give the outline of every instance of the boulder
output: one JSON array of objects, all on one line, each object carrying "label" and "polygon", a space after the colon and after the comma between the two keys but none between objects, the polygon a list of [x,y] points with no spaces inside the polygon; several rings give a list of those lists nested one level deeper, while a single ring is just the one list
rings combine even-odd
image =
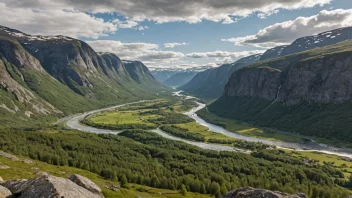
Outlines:
[{"label": "boulder", "polygon": [[0,183],[5,181],[3,179],[0,175]]},{"label": "boulder", "polygon": [[244,187],[237,189],[238,190],[231,191],[223,195],[222,198],[257,198],[261,197],[270,198],[307,198],[307,196],[305,194],[299,193],[295,195],[290,195],[285,193],[274,191],[267,190],[263,189],[257,189],[249,187]]},{"label": "boulder", "polygon": [[90,191],[91,192],[96,194],[102,197],[104,197],[102,193],[102,190],[93,182],[87,178],[83,176],[76,174],[72,174],[69,179],[78,185]]},{"label": "boulder", "polygon": [[7,198],[11,196],[12,194],[10,190],[2,186],[0,186],[0,198]]},{"label": "boulder", "polygon": [[60,198],[64,197],[65,198],[101,198],[101,196],[95,194],[71,181],[71,180],[50,175],[44,175],[39,177],[27,180],[23,180],[5,181],[2,185],[10,190],[14,194],[16,194],[18,198],[36,198],[41,197]]}]

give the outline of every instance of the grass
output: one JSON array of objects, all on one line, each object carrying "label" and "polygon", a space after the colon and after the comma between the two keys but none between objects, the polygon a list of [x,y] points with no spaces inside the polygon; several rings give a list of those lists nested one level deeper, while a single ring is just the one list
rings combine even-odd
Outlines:
[{"label": "grass", "polygon": [[248,136],[256,137],[265,139],[277,141],[296,142],[304,142],[307,138],[294,134],[285,133],[268,129],[265,129],[242,123],[238,121],[231,119],[221,117],[214,114],[213,114],[205,109],[200,110],[196,113],[205,120],[211,123],[213,123],[222,126],[228,130],[229,131],[243,135]]},{"label": "grass", "polygon": [[142,124],[146,125],[150,127],[157,128],[157,125],[149,122],[145,120],[161,117],[157,115],[142,115],[140,114],[149,110],[136,110],[134,111],[119,111],[105,112],[89,117],[88,119],[94,123],[99,124],[106,125],[119,124],[117,125],[124,124]]},{"label": "grass", "polygon": [[230,137],[224,135],[220,133],[216,133],[208,130],[208,128],[199,124],[195,122],[189,122],[191,123],[178,124],[174,124],[177,126],[188,130],[189,133],[195,133],[200,134],[204,136],[206,140],[206,143],[209,139],[226,140],[237,140],[237,139]]},{"label": "grass", "polygon": [[334,155],[326,154],[318,152],[298,151],[287,150],[285,151],[293,156],[294,156],[303,160],[304,159],[308,159],[317,161],[317,163],[321,165],[328,164],[339,170],[340,170],[344,173],[345,177],[345,179],[349,179],[351,175],[352,171],[352,162],[347,161],[342,159],[341,157]]},{"label": "grass", "polygon": [[[13,161],[4,157],[0,157],[0,165],[6,165],[10,167],[10,169],[0,169],[0,176],[5,180],[21,179],[28,178],[26,179],[33,178],[39,176],[37,173],[43,171],[55,176],[67,178],[73,174],[79,174],[88,178],[98,185],[102,189],[103,193],[106,198],[113,198],[138,197],[151,198],[155,197],[157,198],[166,197],[170,198],[189,197],[194,197],[198,198],[207,197],[211,196],[194,193],[189,193],[185,196],[183,196],[177,191],[162,189],[153,188],[135,184],[129,184],[130,189],[121,188],[117,191],[112,191],[105,186],[118,185],[119,183],[103,179],[103,178],[91,172],[75,168],[64,166],[56,166],[48,164],[43,162],[32,160],[34,164],[27,164],[23,162],[19,161]],[[23,159],[27,159],[29,158],[20,157]]]},{"label": "grass", "polygon": [[[168,113],[182,113],[192,108],[188,101],[187,103],[181,100],[171,101],[163,99],[158,99],[152,101],[133,105],[124,107],[118,110],[102,112],[102,113],[90,116],[86,119],[91,123],[96,124],[99,126],[103,126],[124,125],[122,124],[131,125],[146,125],[151,128],[156,128],[162,126],[150,122],[147,120],[164,117],[162,115],[154,114],[142,114],[151,110],[157,110],[154,106],[161,106],[161,110]],[[236,140],[235,138],[229,137],[222,134],[209,131],[207,127],[200,125],[195,122],[185,122],[187,123],[175,124],[164,124],[167,125],[174,125],[188,130],[184,133],[192,133],[199,134],[205,137],[205,143],[210,139],[225,140]]]}]

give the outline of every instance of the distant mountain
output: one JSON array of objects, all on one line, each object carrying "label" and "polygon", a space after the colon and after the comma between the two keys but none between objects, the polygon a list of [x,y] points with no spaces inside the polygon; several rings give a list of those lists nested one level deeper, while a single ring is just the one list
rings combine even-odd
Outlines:
[{"label": "distant mountain", "polygon": [[344,27],[346,28],[341,28],[329,31],[324,32],[316,35],[303,37],[296,40],[291,44],[286,46],[279,46],[268,50],[264,53],[260,59],[261,60],[265,60],[278,57],[296,53],[325,46],[335,44],[345,40],[352,39],[352,27]]},{"label": "distant mountain", "polygon": [[32,118],[40,117],[44,115],[58,116],[81,111],[151,96],[156,89],[163,90],[167,88],[154,79],[152,75],[147,68],[140,62],[136,63],[137,67],[130,64],[123,64],[116,55],[108,53],[96,53],[89,45],[82,41],[68,37],[62,36],[33,36],[0,25],[0,110],[4,123]]},{"label": "distant mountain", "polygon": [[192,80],[191,80],[186,84],[180,87],[180,89],[186,92],[201,98],[206,99],[213,99],[217,98],[221,96],[224,88],[229,78],[233,72],[245,66],[253,63],[259,60],[261,55],[257,54],[240,59],[234,63],[230,64],[224,64],[217,68],[208,69],[195,75]]},{"label": "distant mountain", "polygon": [[281,56],[282,52],[287,46],[279,46],[271,49],[269,49],[263,53],[264,54],[260,57],[260,61],[265,60],[271,59],[274,58]]},{"label": "distant mountain", "polygon": [[162,69],[155,69],[157,70],[152,70],[151,72],[155,79],[159,81],[160,82],[162,82],[166,80],[177,73],[181,72],[180,70],[176,70]]},{"label": "distant mountain", "polygon": [[352,141],[351,131],[352,123],[352,41],[348,40],[339,43],[277,58],[258,62],[240,69],[233,73],[224,90],[224,94],[216,101],[208,107],[210,111],[218,115],[262,126],[276,128],[286,131],[290,131],[307,135],[313,135],[321,137]]},{"label": "distant mountain", "polygon": [[164,81],[163,80],[163,84],[171,87],[179,87],[189,82],[197,73],[196,71],[189,71],[185,70],[187,71],[181,71],[173,75],[169,78]]}]

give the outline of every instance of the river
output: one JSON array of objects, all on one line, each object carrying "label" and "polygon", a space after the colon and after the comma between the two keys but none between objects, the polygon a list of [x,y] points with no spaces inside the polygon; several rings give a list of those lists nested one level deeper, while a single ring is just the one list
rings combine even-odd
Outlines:
[{"label": "river", "polygon": [[[253,137],[240,135],[240,134],[228,131],[222,127],[209,123],[204,120],[197,115],[196,112],[206,107],[206,104],[197,102],[198,106],[185,113],[184,114],[195,120],[199,124],[209,128],[209,130],[214,132],[223,134],[229,137],[245,140],[251,142],[260,142],[266,144],[275,146],[280,148],[293,149],[299,151],[315,151],[328,154],[332,154],[340,156],[352,158],[352,149],[342,148],[338,148],[315,142],[314,141],[310,142],[298,143],[292,142],[274,141]],[[104,133],[114,134],[118,134],[122,132],[121,130],[113,130],[101,129],[88,126],[82,124],[79,122],[87,116],[98,113],[103,111],[117,109],[120,107],[132,104],[140,103],[145,101],[140,101],[138,102],[128,103],[111,107],[87,112],[62,119],[62,122],[65,122],[67,127],[78,130],[84,132],[90,132],[99,134]],[[206,149],[221,151],[234,151],[239,152],[248,153],[248,151],[231,147],[229,146],[199,142],[195,142],[172,136],[158,129],[151,130],[151,131],[164,137],[170,139],[184,142],[201,148]],[[181,94],[181,90],[177,92],[174,92],[173,96],[180,97],[186,97],[187,99],[194,98],[190,96],[185,96]]]}]

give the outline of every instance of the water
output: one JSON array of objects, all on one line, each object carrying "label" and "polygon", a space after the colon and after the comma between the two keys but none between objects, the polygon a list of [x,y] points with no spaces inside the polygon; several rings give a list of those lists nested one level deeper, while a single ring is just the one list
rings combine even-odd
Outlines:
[{"label": "water", "polygon": [[[204,103],[197,102],[198,107],[192,109],[184,114],[195,120],[199,124],[209,128],[209,130],[214,132],[223,134],[227,136],[251,142],[260,142],[266,144],[275,146],[280,148],[293,149],[299,151],[315,151],[328,154],[332,154],[340,156],[352,158],[352,149],[342,148],[338,148],[330,146],[325,144],[321,144],[313,141],[311,142],[299,143],[279,141],[273,141],[254,137],[246,136],[241,135],[227,130],[222,127],[209,123],[204,120],[197,115],[196,112],[206,107]],[[140,102],[129,103],[112,107],[96,110],[73,116],[68,117],[63,119],[66,123],[69,128],[74,129],[85,132],[99,133],[118,134],[122,132],[121,130],[116,130],[100,129],[88,126],[83,125],[79,122],[87,116],[98,113],[103,111],[116,109],[120,107],[132,104],[139,103],[145,101],[138,101]],[[200,142],[195,142],[172,136],[164,132],[159,129],[152,130],[152,132],[156,133],[166,138],[170,139],[184,142],[201,148],[220,151],[232,151],[248,153],[248,151],[234,148],[230,146],[221,145],[215,144],[211,144]],[[173,94],[175,96],[182,96],[188,98],[195,98],[191,96],[186,96],[181,94],[182,91],[178,91]]]}]

